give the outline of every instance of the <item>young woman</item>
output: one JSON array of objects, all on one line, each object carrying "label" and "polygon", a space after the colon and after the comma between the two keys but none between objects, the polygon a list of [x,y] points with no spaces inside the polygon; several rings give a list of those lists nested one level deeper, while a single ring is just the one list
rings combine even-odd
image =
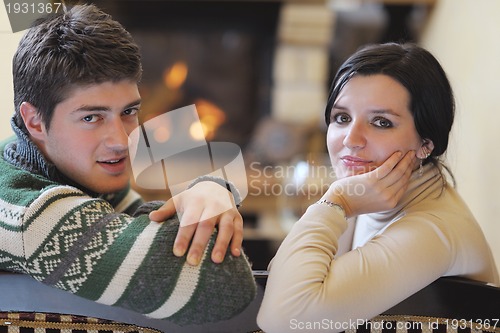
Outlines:
[{"label": "young woman", "polygon": [[446,179],[447,170],[439,160],[446,150],[454,116],[454,98],[449,82],[440,64],[429,52],[413,44],[383,44],[365,47],[354,54],[338,70],[330,92],[325,118],[328,125],[327,144],[331,161],[336,171],[337,179],[318,203],[310,206],[285,239],[270,266],[270,274],[258,320],[259,325],[265,332],[285,332],[300,328],[299,323],[323,322],[346,323],[378,315],[442,276],[457,275],[498,285],[499,279],[490,249],[479,226],[464,202]]}]

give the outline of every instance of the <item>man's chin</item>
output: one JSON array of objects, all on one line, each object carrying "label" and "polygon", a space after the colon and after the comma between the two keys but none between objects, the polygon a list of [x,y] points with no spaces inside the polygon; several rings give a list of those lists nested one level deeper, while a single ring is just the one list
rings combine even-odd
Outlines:
[{"label": "man's chin", "polygon": [[109,194],[121,191],[128,187],[129,183],[128,179],[127,181],[117,182],[103,182],[100,184],[94,184],[88,187],[88,189],[96,193],[103,194]]}]

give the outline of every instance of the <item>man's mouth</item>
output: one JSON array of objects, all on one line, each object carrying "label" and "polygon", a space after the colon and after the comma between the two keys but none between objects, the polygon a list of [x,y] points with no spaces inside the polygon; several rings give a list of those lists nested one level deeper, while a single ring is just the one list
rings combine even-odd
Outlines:
[{"label": "man's mouth", "polygon": [[98,163],[114,164],[119,163],[123,161],[128,157],[126,156],[120,156],[122,157],[117,157],[106,159],[97,160]]},{"label": "man's mouth", "polygon": [[123,173],[126,169],[126,165],[125,160],[126,162],[127,157],[121,157],[123,158],[113,159],[100,160],[96,162],[103,168],[103,169],[112,174],[119,174]]},{"label": "man's mouth", "polygon": [[124,159],[119,159],[115,160],[101,161],[100,162],[100,163],[113,164],[119,163],[119,162],[123,160]]}]

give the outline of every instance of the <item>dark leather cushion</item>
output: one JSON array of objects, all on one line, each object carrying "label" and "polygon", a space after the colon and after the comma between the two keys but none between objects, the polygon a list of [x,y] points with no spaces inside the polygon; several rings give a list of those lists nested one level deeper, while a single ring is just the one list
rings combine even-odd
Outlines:
[{"label": "dark leather cushion", "polygon": [[488,321],[492,322],[496,321],[499,328],[500,324],[500,288],[464,278],[456,277],[443,277],[386,311],[384,314],[393,315],[409,315],[428,316],[446,318],[452,318],[460,320],[468,320],[484,322]]}]

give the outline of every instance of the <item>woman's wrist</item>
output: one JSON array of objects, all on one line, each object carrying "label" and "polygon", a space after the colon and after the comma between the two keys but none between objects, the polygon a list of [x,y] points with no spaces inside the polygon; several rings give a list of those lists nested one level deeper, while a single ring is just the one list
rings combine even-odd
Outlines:
[{"label": "woman's wrist", "polygon": [[354,215],[350,207],[347,203],[347,202],[339,191],[334,188],[329,188],[331,189],[324,194],[320,201],[324,200],[322,201],[328,202],[339,207],[344,211],[344,215],[346,219],[351,217],[354,216]]},{"label": "woman's wrist", "polygon": [[341,205],[330,201],[326,199],[322,199],[318,201],[317,200],[316,204],[329,206],[330,207],[334,209],[341,214],[344,218],[344,219],[348,219],[347,218],[344,207]]}]

